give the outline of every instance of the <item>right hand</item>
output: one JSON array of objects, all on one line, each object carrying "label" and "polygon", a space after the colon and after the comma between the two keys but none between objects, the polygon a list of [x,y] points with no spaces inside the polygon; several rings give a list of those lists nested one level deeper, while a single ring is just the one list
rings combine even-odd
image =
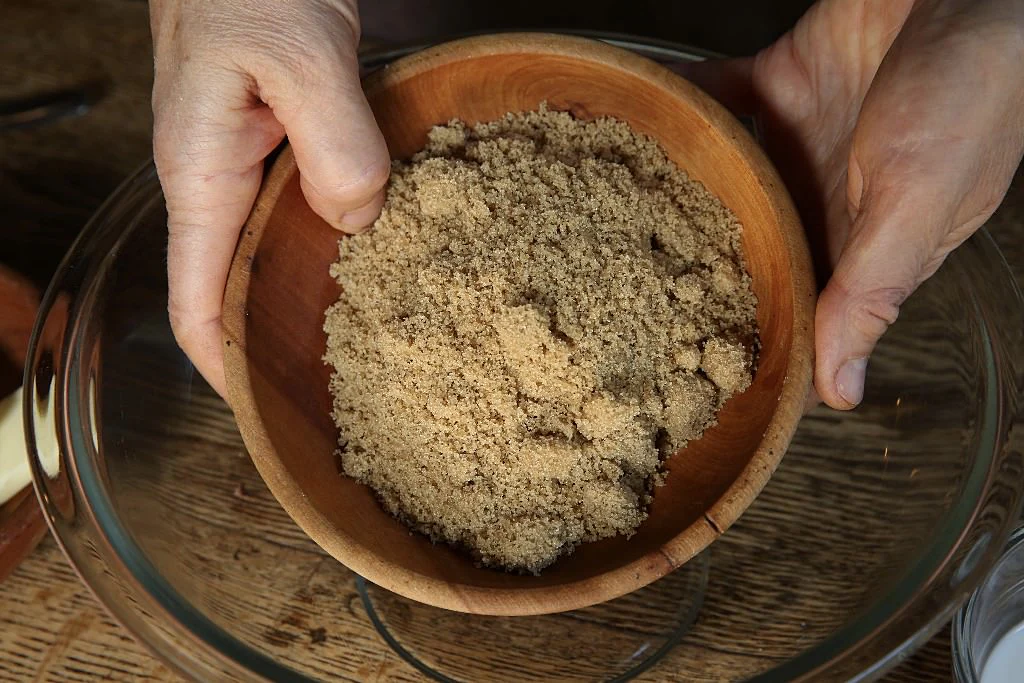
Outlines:
[{"label": "right hand", "polygon": [[301,185],[309,205],[332,226],[346,232],[360,232],[375,220],[384,202],[383,188],[391,168],[387,147],[361,89],[357,56],[359,25],[355,0],[294,0],[285,4],[274,0],[152,0],[150,6],[155,55],[154,114],[154,157],[168,208],[169,317],[176,339],[203,376],[222,397],[226,392],[222,345],[221,314],[225,284],[240,230],[251,210],[262,179],[264,159],[288,136],[301,176]]},{"label": "right hand", "polygon": [[823,290],[817,304],[815,323],[815,394],[835,409],[850,409],[862,401],[867,360],[908,296],[940,267],[947,255],[989,219],[1005,195],[1024,154],[1024,71],[1024,0],[819,0],[790,32],[755,57],[693,65],[680,69],[738,112],[757,115],[764,127],[766,146],[800,208],[813,249],[816,245]]}]

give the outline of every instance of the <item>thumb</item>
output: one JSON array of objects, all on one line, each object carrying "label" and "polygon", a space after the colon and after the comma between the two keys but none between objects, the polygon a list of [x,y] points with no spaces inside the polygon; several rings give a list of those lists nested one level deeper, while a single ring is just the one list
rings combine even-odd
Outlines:
[{"label": "thumb", "polygon": [[285,130],[294,153],[301,176],[301,185],[308,203],[314,211],[335,228],[350,232],[359,232],[376,219],[384,202],[383,187],[390,173],[390,159],[386,144],[361,88],[354,40],[337,45],[330,55],[302,68],[277,70],[263,80],[264,98]]},{"label": "thumb", "polygon": [[834,272],[819,300],[816,315],[816,391],[833,408],[848,409],[862,401],[867,360],[880,337],[897,318],[899,307],[918,285],[933,274],[952,251],[988,219],[999,204],[1020,161],[1024,142],[1020,122],[1019,38],[1008,32],[996,5],[977,4],[978,13],[967,13],[954,20],[930,5],[918,4],[886,55],[862,105],[851,143],[846,182],[849,219],[827,226],[840,240],[849,232]]},{"label": "thumb", "polygon": [[874,207],[866,207],[858,216],[850,230],[851,236],[828,283],[818,299],[815,321],[815,390],[824,402],[836,409],[851,409],[862,401],[868,359],[881,336],[896,321],[900,306],[924,278],[924,273],[939,265],[929,258],[935,251],[929,231],[916,229],[915,223],[898,209],[880,202]]}]

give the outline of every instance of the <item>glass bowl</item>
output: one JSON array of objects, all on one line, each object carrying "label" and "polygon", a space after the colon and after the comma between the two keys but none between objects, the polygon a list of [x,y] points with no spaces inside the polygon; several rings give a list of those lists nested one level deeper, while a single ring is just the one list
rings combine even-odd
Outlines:
[{"label": "glass bowl", "polygon": [[954,673],[958,683],[977,683],[981,681],[1009,681],[1019,677],[1018,667],[1024,659],[1024,649],[1019,644],[1024,643],[1024,524],[1012,534],[1007,547],[990,574],[957,614],[951,627],[951,640]]},{"label": "glass bowl", "polygon": [[[366,583],[321,551],[285,514],[257,475],[244,450],[228,407],[206,386],[173,341],[166,315],[164,204],[154,169],[148,164],[123,184],[88,225],[63,262],[43,301],[26,369],[25,417],[36,488],[51,529],[84,582],[127,629],[180,672],[199,680],[510,681],[700,680],[815,681],[872,679],[903,659],[949,620],[995,562],[1015,524],[1024,488],[1020,435],[1014,426],[1022,384],[1022,300],[1007,265],[984,229],[960,248],[908,303],[872,358],[864,403],[850,414],[819,408],[805,418],[779,470],[739,522],[698,558],[649,588],[587,610],[527,619],[469,617],[412,603]],[[61,468],[58,477],[45,476],[37,446],[56,435]],[[666,61],[695,58],[687,52],[619,41]]]}]

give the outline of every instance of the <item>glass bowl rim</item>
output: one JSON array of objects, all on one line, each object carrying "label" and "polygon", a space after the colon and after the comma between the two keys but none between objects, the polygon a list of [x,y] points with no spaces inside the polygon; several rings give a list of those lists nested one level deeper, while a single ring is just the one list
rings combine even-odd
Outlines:
[{"label": "glass bowl rim", "polygon": [[[970,527],[990,470],[976,466],[968,478],[978,490],[970,500],[961,497],[942,519],[942,526],[929,547],[878,600],[855,621],[847,624],[796,656],[749,680],[763,683],[807,679],[826,673],[854,656],[880,634],[893,631],[917,603],[948,556],[958,549],[962,532]],[[228,660],[250,674],[277,679],[309,680],[257,651],[209,620],[165,581],[120,522],[103,488],[81,487],[82,497],[92,505],[93,533],[98,532],[113,551],[122,571],[159,606],[172,627],[190,638],[198,638],[217,660]],[[39,348],[41,329],[78,258],[87,253],[89,261],[104,261],[91,275],[91,287],[110,268],[123,243],[136,230],[137,214],[127,225],[111,223],[110,218],[125,208],[139,208],[139,193],[156,190],[146,200],[162,196],[151,159],[123,181],[91,218],[65,256],[44,295],[32,337],[24,381],[29,387]],[[873,677],[896,663],[899,657],[931,636],[953,615],[963,601],[948,604],[901,640],[872,656],[870,666],[851,681]],[[50,529],[74,571],[113,618],[123,624],[114,606],[103,600],[89,584],[58,531],[60,511],[54,509],[48,491],[49,482],[40,464],[34,438],[28,436],[29,456],[33,466],[34,487]],[[662,57],[693,61],[717,55],[657,41],[614,34],[577,31],[576,35],[585,35],[635,50],[649,49]],[[1002,253],[985,227],[970,240],[994,259],[991,267],[1003,273],[1011,287],[1018,311],[1024,310],[1024,299]],[[364,64],[377,65],[426,45],[370,52]],[[76,366],[62,362],[57,380],[58,398],[66,404],[68,379]],[[26,392],[23,406],[26,435],[35,433],[31,392]],[[69,318],[60,353],[67,356],[69,331],[82,324],[79,316]],[[138,636],[150,650],[181,671],[158,644]],[[994,436],[986,441],[984,464],[990,465],[997,452]],[[993,565],[998,558],[989,546],[976,566]],[[74,453],[68,454],[61,439],[62,460],[79,460]],[[986,423],[1000,421],[992,409],[986,411]],[[993,388],[989,396],[1002,406],[1002,397]],[[97,249],[96,242],[109,241],[109,249]],[[989,363],[995,362],[987,345]]]}]

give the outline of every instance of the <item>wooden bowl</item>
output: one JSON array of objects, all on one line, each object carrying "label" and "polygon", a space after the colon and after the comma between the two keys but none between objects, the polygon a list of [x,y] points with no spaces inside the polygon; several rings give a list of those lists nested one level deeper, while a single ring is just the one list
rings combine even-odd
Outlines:
[{"label": "wooden bowl", "polygon": [[456,118],[471,122],[494,120],[511,111],[535,110],[542,102],[585,119],[609,114],[658,139],[672,159],[722,200],[742,221],[745,252],[756,295],[762,348],[756,376],[748,391],[731,399],[720,414],[718,425],[667,461],[667,484],[657,489],[647,519],[634,536],[585,544],[535,577],[479,568],[463,554],[412,532],[382,509],[371,490],[342,475],[325,363],[324,312],[340,293],[327,268],[338,258],[338,234],[312,212],[302,196],[294,156],[286,148],[272,165],[239,243],[229,277],[224,306],[224,347],[229,398],[250,455],[274,495],[300,526],[331,555],[367,580],[412,599],[453,610],[494,615],[541,614],[580,608],[626,594],[669,573],[703,550],[734,522],[760,492],[779,463],[800,418],[812,375],[812,323],[815,289],[805,237],[792,204],[774,168],[741,124],[706,94],[663,67],[627,51],[585,39],[541,34],[506,34],[465,39],[435,47],[403,59],[369,77],[363,87],[394,158],[407,158],[424,146],[429,128]]}]

